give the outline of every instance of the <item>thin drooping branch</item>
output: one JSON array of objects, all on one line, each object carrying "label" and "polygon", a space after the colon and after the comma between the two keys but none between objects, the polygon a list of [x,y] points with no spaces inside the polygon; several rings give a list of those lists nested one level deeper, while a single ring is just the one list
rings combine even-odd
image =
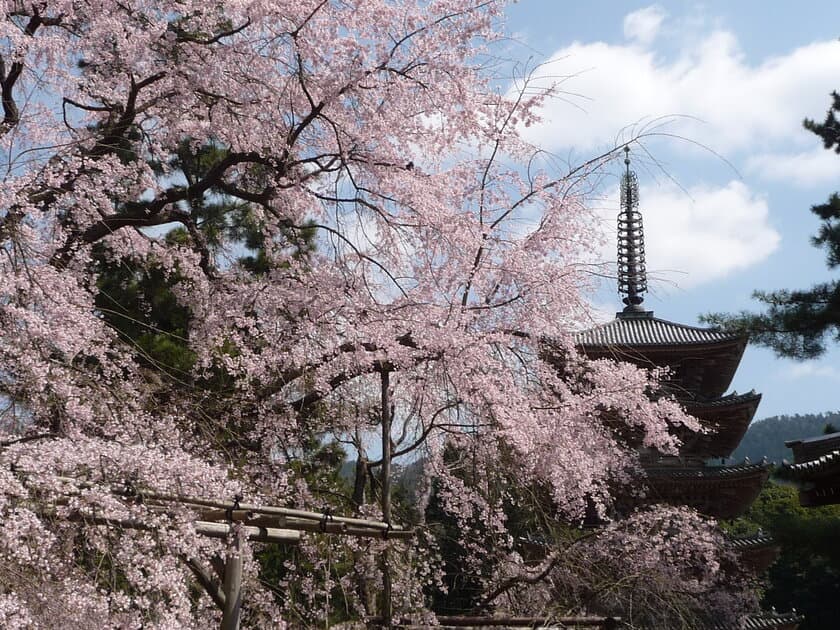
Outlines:
[{"label": "thin drooping branch", "polygon": [[516,587],[523,585],[531,585],[539,583],[545,580],[557,566],[566,556],[569,548],[595,535],[597,532],[590,532],[574,540],[571,545],[552,554],[550,558],[539,571],[530,574],[512,577],[507,579],[494,589],[485,595],[476,607],[477,611],[485,610],[498,598]]},{"label": "thin drooping branch", "polygon": [[[433,430],[448,425],[440,425],[435,422],[438,416],[444,412],[457,407],[463,403],[459,400],[450,403],[436,410],[427,424],[421,433],[413,443],[403,448],[396,450],[392,453],[392,458],[400,457],[413,451],[427,443],[427,439]],[[371,468],[381,466],[384,460],[380,459],[379,460],[369,461],[367,465]]]}]

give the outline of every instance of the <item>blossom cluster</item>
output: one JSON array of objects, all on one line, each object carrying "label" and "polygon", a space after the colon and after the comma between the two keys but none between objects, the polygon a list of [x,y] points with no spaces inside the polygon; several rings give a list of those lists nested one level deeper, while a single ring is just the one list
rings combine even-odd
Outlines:
[{"label": "blossom cluster", "polygon": [[[572,331],[592,322],[584,294],[594,281],[583,261],[598,247],[598,232],[586,202],[587,177],[609,162],[609,153],[568,173],[555,172],[517,133],[551,91],[500,94],[489,72],[503,3],[483,0],[232,0],[4,1],[0,26],[4,117],[0,125],[0,401],[4,405],[0,451],[0,623],[7,627],[201,628],[217,622],[220,614],[207,592],[197,590],[191,561],[207,566],[226,553],[225,542],[198,537],[192,509],[162,510],[132,499],[130,489],[226,499],[239,495],[276,504],[374,513],[377,499],[371,431],[383,407],[376,394],[380,376],[388,373],[397,457],[428,462],[412,518],[424,529],[426,508],[434,502],[457,521],[472,567],[501,566],[515,540],[503,505],[516,493],[488,493],[483,472],[464,476],[464,467],[508,466],[511,483],[544,489],[557,518],[579,519],[593,502],[603,513],[615,486],[632,482],[637,450],[614,430],[615,418],[635,430],[641,444],[668,452],[678,446],[667,429],[676,424],[697,427],[673,402],[648,398],[657,377],[632,367],[577,359]],[[305,536],[300,549],[281,558],[273,585],[261,579],[263,549],[245,549],[245,622],[255,627],[316,621],[339,591],[348,617],[375,617],[381,566],[370,561],[385,541],[341,543]],[[394,600],[400,611],[428,621],[429,590],[443,590],[440,543],[428,531],[393,557]],[[319,465],[329,443],[343,443],[359,465],[353,497]],[[687,542],[644,562],[672,564],[691,551]],[[478,536],[501,541],[487,548]]]}]

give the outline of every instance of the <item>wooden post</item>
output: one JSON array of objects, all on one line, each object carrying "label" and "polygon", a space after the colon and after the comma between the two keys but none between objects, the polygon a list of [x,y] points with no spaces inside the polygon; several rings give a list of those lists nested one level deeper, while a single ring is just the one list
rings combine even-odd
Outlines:
[{"label": "wooden post", "polygon": [[239,531],[232,532],[234,537],[225,562],[224,591],[225,598],[221,630],[239,630],[242,597],[241,586],[243,565],[239,541]]},{"label": "wooden post", "polygon": [[[381,500],[383,521],[390,524],[391,520],[391,418],[390,385],[389,372],[383,368],[381,375],[381,407],[382,441]],[[383,606],[382,612],[383,626],[387,628],[392,628],[392,588],[389,561],[389,551],[387,546],[382,554]]]}]

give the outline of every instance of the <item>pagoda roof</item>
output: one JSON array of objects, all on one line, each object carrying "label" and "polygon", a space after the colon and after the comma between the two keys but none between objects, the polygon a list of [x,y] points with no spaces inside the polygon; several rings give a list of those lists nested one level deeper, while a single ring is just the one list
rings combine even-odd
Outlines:
[{"label": "pagoda roof", "polygon": [[576,344],[583,346],[665,346],[706,345],[740,341],[746,338],[742,335],[728,333],[716,328],[704,328],[689,326],[654,317],[652,310],[639,313],[617,313],[616,318],[609,322],[576,334]]},{"label": "pagoda roof", "polygon": [[780,553],[780,547],[770,536],[760,531],[752,536],[729,537],[725,544],[739,556],[741,563],[757,574],[765,571],[777,560]]},{"label": "pagoda roof", "polygon": [[578,348],[590,359],[608,358],[633,363],[644,368],[660,367],[670,369],[663,383],[678,399],[692,398],[713,399],[720,397],[727,389],[736,371],[747,342],[746,335],[729,333],[716,328],[702,328],[675,323],[654,317],[653,311],[618,313],[615,320],[575,334],[574,340]]},{"label": "pagoda roof", "polygon": [[745,434],[761,400],[761,394],[752,391],[745,394],[734,393],[720,398],[708,400],[680,400],[689,414],[699,419],[706,432],[690,432],[686,430],[678,430],[677,434],[683,445],[680,450],[681,454],[699,456],[707,459],[719,457],[727,457],[735,450]]},{"label": "pagoda roof", "polygon": [[743,513],[759,494],[769,475],[769,465],[763,462],[758,464],[748,464],[714,467],[698,465],[692,466],[667,466],[645,467],[651,499],[678,505],[688,505],[709,516],[727,519],[736,517]]},{"label": "pagoda roof", "polygon": [[759,533],[747,536],[732,536],[728,538],[726,542],[729,547],[738,551],[752,549],[762,548],[776,545],[773,537],[762,532],[757,532]]},{"label": "pagoda roof", "polygon": [[645,468],[646,473],[650,476],[663,477],[678,479],[695,479],[702,480],[725,479],[735,479],[754,474],[769,471],[769,465],[763,461],[757,464],[747,463],[725,466],[707,466],[689,467],[667,466]]},{"label": "pagoda roof", "polygon": [[720,624],[716,624],[712,626],[713,630],[770,630],[774,629],[781,630],[795,630],[804,619],[804,616],[798,614],[795,609],[787,613],[765,612],[746,616],[739,621],[736,625]]}]

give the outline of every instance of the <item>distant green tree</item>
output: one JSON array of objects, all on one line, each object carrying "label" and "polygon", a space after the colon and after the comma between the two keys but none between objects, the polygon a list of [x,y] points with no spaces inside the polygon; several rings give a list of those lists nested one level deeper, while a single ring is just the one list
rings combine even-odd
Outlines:
[{"label": "distant green tree", "polygon": [[[813,285],[810,289],[799,290],[756,291],[752,296],[767,307],[762,313],[743,311],[737,314],[708,314],[701,317],[705,322],[720,325],[729,330],[748,333],[752,342],[772,348],[778,355],[801,359],[814,358],[825,352],[827,340],[840,341],[840,282],[834,280]],[[826,203],[812,206],[811,211],[821,219],[822,225],[812,240],[812,245],[826,249],[828,267],[835,270],[840,264],[840,193],[833,193]],[[806,119],[803,126],[821,138],[826,149],[840,154],[840,93],[834,91],[831,104],[823,124]]]},{"label": "distant green tree", "polygon": [[768,573],[768,585],[763,596],[763,606],[767,608],[773,606],[782,612],[795,608],[805,616],[805,621],[799,626],[799,630],[822,630],[835,627],[840,615],[840,546],[836,544],[840,536],[840,504],[815,508],[803,508],[799,505],[797,488],[770,483],[766,485],[759,497],[743,517],[731,525],[735,533],[746,534],[755,532],[759,529],[772,535],[781,548],[780,556]]}]

